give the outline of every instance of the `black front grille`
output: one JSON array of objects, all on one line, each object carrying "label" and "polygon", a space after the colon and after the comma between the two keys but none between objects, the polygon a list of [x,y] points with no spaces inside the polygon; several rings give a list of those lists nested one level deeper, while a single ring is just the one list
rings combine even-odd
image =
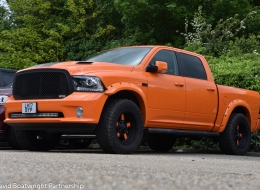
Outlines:
[{"label": "black front grille", "polygon": [[67,96],[73,92],[73,88],[72,79],[68,71],[60,69],[36,69],[32,70],[28,70],[19,72],[15,75],[13,87],[13,95],[15,99],[21,99],[19,100],[28,99],[48,99],[63,98]]}]

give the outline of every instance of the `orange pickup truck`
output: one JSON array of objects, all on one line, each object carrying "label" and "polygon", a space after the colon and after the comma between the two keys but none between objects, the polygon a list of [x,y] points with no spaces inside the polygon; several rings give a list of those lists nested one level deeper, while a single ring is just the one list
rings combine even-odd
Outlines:
[{"label": "orange pickup truck", "polygon": [[226,154],[245,155],[250,148],[251,132],[260,130],[259,117],[260,100],[258,92],[215,84],[212,74],[205,58],[201,55],[175,48],[162,46],[134,46],[113,49],[99,53],[83,61],[75,61],[44,64],[17,72],[14,79],[13,88],[13,95],[5,104],[6,114],[5,123],[15,128],[17,137],[20,144],[24,149],[33,150],[49,150],[62,133],[85,134],[95,135],[100,146],[107,153],[132,153],[139,147],[144,136],[149,147],[155,151],[167,151],[172,148],[176,139],[180,136],[188,136],[192,135],[218,137],[220,149]]}]

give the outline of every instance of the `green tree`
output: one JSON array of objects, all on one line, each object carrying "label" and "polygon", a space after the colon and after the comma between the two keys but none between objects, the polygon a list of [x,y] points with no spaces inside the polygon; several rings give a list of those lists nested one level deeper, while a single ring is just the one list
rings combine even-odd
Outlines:
[{"label": "green tree", "polygon": [[[163,0],[159,1],[153,0],[113,0],[117,9],[122,15],[122,22],[124,23],[125,27],[124,33],[126,38],[133,39],[129,41],[134,44],[171,44],[182,48],[184,44],[184,38],[180,34],[184,32],[185,30],[184,24],[186,19],[191,20],[194,14],[200,5],[203,8],[201,13],[207,23],[209,23],[214,27],[219,24],[219,20],[225,20],[237,14],[237,19],[241,20],[246,17],[247,14],[255,9],[256,3],[252,0],[242,0],[240,1],[234,0]],[[255,24],[260,20],[256,18],[255,22],[252,22],[252,27],[248,29],[247,33],[252,33],[256,35],[259,30],[255,30],[255,27],[260,26]],[[246,33],[239,33],[240,37]]]},{"label": "green tree", "polygon": [[14,19],[14,24],[16,27],[10,30],[2,31],[0,35],[0,51],[5,53],[0,55],[0,66],[19,69],[39,63],[50,62],[52,61],[77,60],[83,59],[94,52],[102,50],[104,48],[106,41],[112,40],[115,36],[116,26],[112,25],[119,23],[116,20],[120,21],[120,17],[112,18],[105,20],[101,18],[105,18],[104,14],[108,13],[114,16],[117,16],[113,10],[114,5],[108,1],[103,1],[102,7],[99,1],[91,0],[86,1],[82,0],[59,0],[55,1],[35,0],[9,0],[8,3]]},{"label": "green tree", "polygon": [[[77,14],[72,14],[68,17],[69,23],[73,24],[70,28],[73,28],[81,27],[81,29],[68,32],[66,35],[69,40],[66,44],[65,49],[67,55],[67,59],[83,59],[96,52],[105,49],[109,48],[111,43],[115,40],[122,38],[123,25],[121,22],[121,16],[116,10],[114,6],[113,1],[109,0],[105,0],[101,1],[95,1],[97,4],[93,4],[91,16],[86,17],[84,12]],[[77,16],[86,20],[76,25],[78,27],[74,26],[74,20],[79,20]]]},{"label": "green tree", "polygon": [[10,16],[10,14],[6,7],[5,7],[1,5],[0,6],[0,32],[4,30],[6,30],[10,29],[11,25],[11,20],[9,16]]},{"label": "green tree", "polygon": [[184,27],[181,21],[184,21],[188,12],[185,7],[178,7],[175,1],[165,0],[158,1],[156,0],[115,0],[114,2],[117,9],[122,15],[122,21],[125,26],[125,37],[129,38],[133,38],[137,44],[159,44],[174,43],[178,43],[178,37],[176,37],[176,31]]}]

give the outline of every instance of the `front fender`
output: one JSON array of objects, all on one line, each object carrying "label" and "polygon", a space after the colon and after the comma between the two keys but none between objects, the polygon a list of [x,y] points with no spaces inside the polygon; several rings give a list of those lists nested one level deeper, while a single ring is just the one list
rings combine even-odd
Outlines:
[{"label": "front fender", "polygon": [[118,82],[120,83],[115,83],[107,87],[107,90],[103,93],[107,95],[107,96],[111,96],[121,91],[130,91],[134,94],[137,99],[139,103],[140,109],[142,113],[144,121],[144,127],[146,124],[146,116],[147,100],[146,91],[145,91],[139,86],[135,84],[126,82]]}]

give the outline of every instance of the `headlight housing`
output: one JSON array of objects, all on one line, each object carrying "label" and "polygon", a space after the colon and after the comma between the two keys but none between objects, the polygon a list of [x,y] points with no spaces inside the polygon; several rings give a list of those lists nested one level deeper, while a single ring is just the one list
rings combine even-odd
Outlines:
[{"label": "headlight housing", "polygon": [[72,76],[73,80],[74,90],[80,92],[104,92],[105,89],[100,79],[100,78],[92,76]]}]

